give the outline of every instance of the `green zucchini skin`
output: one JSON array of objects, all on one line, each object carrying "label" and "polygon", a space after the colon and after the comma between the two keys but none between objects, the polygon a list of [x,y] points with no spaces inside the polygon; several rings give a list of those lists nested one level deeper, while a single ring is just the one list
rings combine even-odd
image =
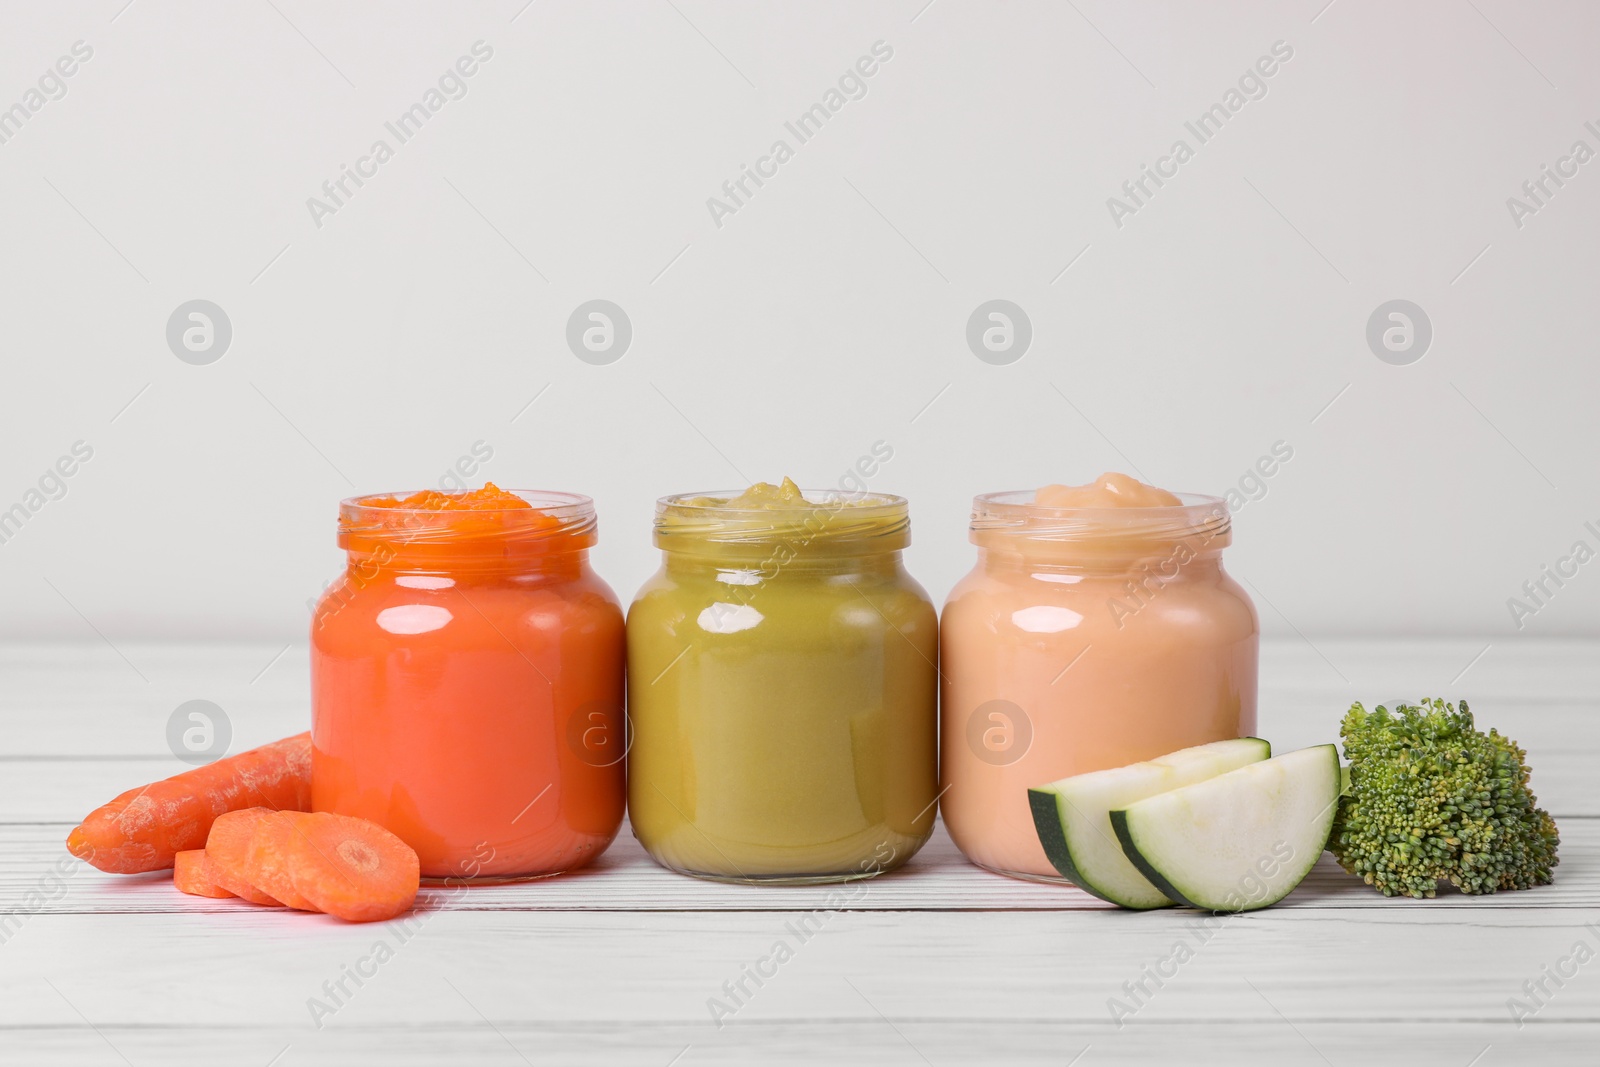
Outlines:
[{"label": "green zucchini skin", "polygon": [[1139,872],[1166,896],[1188,907],[1208,910],[1189,900],[1153,867],[1148,862],[1135,846],[1127,825],[1126,812],[1114,809],[1109,814],[1112,827],[1128,859]]},{"label": "green zucchini skin", "polygon": [[1047,790],[1029,789],[1029,802],[1037,832],[1048,859],[1060,874],[1077,887],[1097,898],[1125,908],[1129,906],[1104,894],[1085,878],[1074,863],[1060,822],[1058,794]]}]

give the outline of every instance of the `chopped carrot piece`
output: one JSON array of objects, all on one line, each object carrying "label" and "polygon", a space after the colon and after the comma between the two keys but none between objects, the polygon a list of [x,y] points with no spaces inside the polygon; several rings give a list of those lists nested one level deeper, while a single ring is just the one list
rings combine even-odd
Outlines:
[{"label": "chopped carrot piece", "polygon": [[321,911],[352,922],[380,921],[392,918],[412,908],[419,885],[419,860],[414,850],[389,830],[365,820],[336,814],[284,812],[277,817],[290,824],[293,832],[284,838],[284,863],[291,874],[295,889]]},{"label": "chopped carrot piece", "polygon": [[91,813],[67,837],[68,852],[105,872],[136,873],[171,868],[178,853],[204,848],[214,819],[227,812],[257,806],[279,809],[306,810],[310,805],[311,742],[309,733],[304,733],[228,757],[149,785],[127,791]]},{"label": "chopped carrot piece", "polygon": [[290,862],[292,839],[300,832],[283,813],[275,813],[269,817],[260,819],[254,826],[247,858],[250,880],[261,889],[291,908],[304,911],[320,911],[295,887]]},{"label": "chopped carrot piece", "polygon": [[235,894],[215,883],[209,876],[205,850],[184,850],[176,854],[174,865],[174,885],[181,892],[192,895],[216,898],[233,898]]},{"label": "chopped carrot piece", "polygon": [[215,884],[252,903],[280,907],[281,902],[257,886],[251,873],[249,860],[255,828],[264,820],[272,818],[277,814],[268,808],[249,808],[223,813],[211,825],[204,850],[208,861],[207,872]]}]

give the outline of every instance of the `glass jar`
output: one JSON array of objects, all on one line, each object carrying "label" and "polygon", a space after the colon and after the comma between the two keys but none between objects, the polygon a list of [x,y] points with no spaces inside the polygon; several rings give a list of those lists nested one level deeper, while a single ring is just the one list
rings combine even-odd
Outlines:
[{"label": "glass jar", "polygon": [[724,506],[732,494],[668,496],[658,502],[653,540],[663,553],[662,568],[642,587],[628,615],[629,714],[634,735],[629,757],[629,814],[635,836],[660,864],[681,873],[731,882],[800,884],[865,878],[903,864],[927,841],[935,820],[937,622],[929,596],[904,570],[901,551],[910,541],[906,500],[883,494],[807,493],[805,506],[743,509]]},{"label": "glass jar", "polygon": [[597,540],[593,501],[576,493],[518,493],[531,507],[465,511],[405,508],[391,496],[352,498],[341,503],[338,540],[347,553],[347,570],[320,600],[312,624],[313,809],[361,817],[388,827],[417,851],[425,879],[512,880],[551,875],[588,864],[609,845],[619,828],[626,803],[623,750],[624,628],[618,599],[588,565],[588,549]]},{"label": "glass jar", "polygon": [[954,842],[973,863],[1005,875],[1062,882],[1037,838],[1026,790],[1073,775],[1149,759],[1181,748],[1255,733],[1259,626],[1253,603],[1223,569],[1221,552],[1231,541],[1230,514],[1221,498],[1177,493],[1178,506],[1103,508],[1043,508],[1028,491],[982,495],[973,501],[970,540],[979,547],[976,567],[952,589],[941,620],[943,726],[941,751],[944,819]]}]

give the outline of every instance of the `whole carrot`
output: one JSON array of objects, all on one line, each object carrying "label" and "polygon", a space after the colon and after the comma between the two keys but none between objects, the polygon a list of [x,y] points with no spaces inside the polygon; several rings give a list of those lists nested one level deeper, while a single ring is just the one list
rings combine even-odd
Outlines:
[{"label": "whole carrot", "polygon": [[311,734],[301,733],[124,793],[89,814],[67,837],[68,852],[105,872],[130,874],[172,868],[177,852],[204,848],[212,822],[225,812],[253,807],[303,811],[310,807]]}]

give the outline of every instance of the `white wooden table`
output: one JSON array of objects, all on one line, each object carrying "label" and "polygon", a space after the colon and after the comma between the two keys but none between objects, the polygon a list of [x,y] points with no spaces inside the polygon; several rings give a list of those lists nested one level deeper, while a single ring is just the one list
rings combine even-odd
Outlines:
[{"label": "white wooden table", "polygon": [[[760,889],[707,884],[655,869],[626,831],[594,870],[533,885],[424,893],[424,907],[404,925],[351,926],[318,916],[184,897],[161,875],[115,878],[67,860],[61,840],[82,814],[127,787],[183,769],[165,748],[165,721],[179,702],[206,697],[231,717],[236,750],[305,728],[308,684],[303,647],[39,646],[0,648],[0,911],[0,1063],[259,1065],[507,1063],[717,1064],[814,1062],[1103,1064],[1107,1062],[1474,1065],[1600,1062],[1600,958],[1583,965],[1521,1029],[1506,1004],[1582,942],[1600,952],[1600,645],[1471,642],[1270,644],[1264,651],[1261,731],[1281,750],[1332,740],[1348,702],[1466,694],[1478,716],[1527,746],[1540,801],[1558,817],[1564,845],[1554,886],[1491,897],[1388,901],[1343,874],[1328,858],[1283,905],[1201,928],[1194,912],[1119,913],[1075,890],[1010,881],[967,866],[941,831],[907,869],[863,885],[844,910],[828,910],[829,888]],[[1107,1003],[1182,940],[1194,953],[1119,1029]],[[794,952],[719,1029],[707,1007],[782,939]],[[342,979],[349,994],[316,1026],[308,1002]],[[802,943],[791,928],[816,909],[808,928],[821,929]]]}]

